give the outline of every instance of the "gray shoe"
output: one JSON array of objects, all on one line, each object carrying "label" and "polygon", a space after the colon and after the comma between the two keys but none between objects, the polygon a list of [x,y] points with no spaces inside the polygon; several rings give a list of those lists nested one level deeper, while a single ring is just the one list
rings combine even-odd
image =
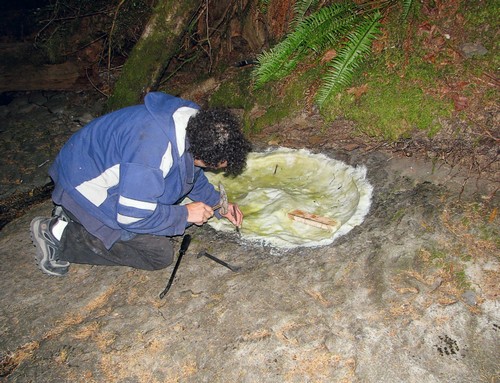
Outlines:
[{"label": "gray shoe", "polygon": [[36,247],[36,254],[35,258],[38,266],[44,273],[56,276],[63,276],[68,272],[70,263],[69,262],[60,260],[60,255],[59,242],[53,235],[50,230],[50,225],[58,219],[56,218],[49,218],[37,217],[32,220],[31,225],[31,237],[33,242]]},{"label": "gray shoe", "polygon": [[67,215],[62,206],[58,205],[55,205],[52,211],[52,217],[56,217],[60,220],[67,222],[70,222],[71,220],[69,216]]}]

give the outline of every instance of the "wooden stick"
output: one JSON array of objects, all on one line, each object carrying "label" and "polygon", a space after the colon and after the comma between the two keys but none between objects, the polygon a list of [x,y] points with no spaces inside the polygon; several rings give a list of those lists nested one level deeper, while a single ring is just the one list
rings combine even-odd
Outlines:
[{"label": "wooden stick", "polygon": [[333,231],[337,229],[341,224],[337,221],[327,217],[319,216],[315,214],[305,212],[297,209],[288,213],[289,218],[302,223],[319,228],[325,230]]}]

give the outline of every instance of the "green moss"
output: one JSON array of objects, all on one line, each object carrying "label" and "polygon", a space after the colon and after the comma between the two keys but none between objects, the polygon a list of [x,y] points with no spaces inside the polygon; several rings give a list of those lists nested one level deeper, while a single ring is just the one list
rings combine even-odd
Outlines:
[{"label": "green moss", "polygon": [[123,71],[114,89],[113,94],[109,99],[107,105],[107,110],[113,110],[138,103],[142,95],[144,95],[152,84],[152,80],[157,71],[158,64],[164,48],[162,35],[155,38],[151,38],[146,42],[139,42],[134,49],[134,52],[124,65]]},{"label": "green moss", "polygon": [[[292,104],[293,106],[293,101],[287,104],[282,102],[279,102],[269,106],[264,114],[256,119],[253,123],[252,130],[255,132],[260,132],[264,127],[273,125],[286,118],[293,115]],[[286,98],[290,99],[289,93]]]},{"label": "green moss", "polygon": [[244,109],[248,109],[253,105],[251,97],[249,97],[249,91],[250,75],[249,71],[241,70],[235,76],[222,83],[216,91],[210,96],[209,105],[212,107],[224,107]]},{"label": "green moss", "polygon": [[153,14],[155,22],[154,27],[149,27],[149,34],[137,43],[125,65],[112,95],[108,100],[106,107],[108,111],[138,103],[143,95],[156,86],[155,82],[159,79],[160,75],[170,58],[174,56],[178,49],[178,38],[183,29],[183,24],[191,14],[190,9],[194,10],[198,3],[193,0],[185,1],[181,5],[173,0],[167,0],[159,3]]},{"label": "green moss", "polygon": [[[321,110],[326,120],[332,120],[341,116],[356,121],[359,131],[370,136],[388,140],[395,140],[401,137],[409,137],[415,129],[424,130],[430,136],[434,135],[441,127],[439,122],[440,118],[450,116],[452,109],[451,102],[439,99],[422,91],[430,86],[436,78],[444,75],[431,65],[418,58],[408,64],[404,71],[395,64],[404,61],[401,52],[390,51],[378,60],[372,63],[365,76],[360,76],[353,87],[366,87],[365,91],[356,97],[354,92],[342,92]],[[387,67],[394,67],[390,71]]]},{"label": "green moss", "polygon": [[498,249],[500,249],[500,234],[498,226],[486,220],[486,221],[479,224],[476,229],[474,234],[476,234],[481,240],[489,242]]},{"label": "green moss", "polygon": [[463,15],[465,20],[464,25],[467,30],[467,34],[472,42],[473,41],[486,37],[485,44],[491,44],[491,47],[498,46],[498,40],[496,39],[490,40],[491,33],[495,34],[498,29],[498,21],[500,17],[500,9],[496,0],[470,0],[461,2],[461,8],[460,10]]},{"label": "green moss", "polygon": [[424,93],[419,86],[408,84],[386,84],[377,81],[369,83],[367,92],[357,100],[353,95],[342,93],[329,107],[325,115],[328,119],[332,119],[340,115],[357,122],[359,130],[368,135],[390,140],[395,140],[401,137],[408,137],[414,129],[426,130],[430,137],[440,129],[439,118],[449,116],[452,106]]},{"label": "green moss", "polygon": [[[284,83],[276,83],[268,84],[258,90],[252,90],[251,84],[252,80],[250,71],[243,70],[236,75],[231,77],[220,84],[219,88],[210,96],[209,105],[212,107],[224,107],[244,109],[243,122],[245,131],[259,132],[265,127],[278,123],[284,119],[292,116],[303,110],[304,104],[304,97],[313,82],[317,77],[319,72],[318,67],[313,67],[312,69],[289,77]],[[252,113],[255,106],[264,110],[264,113],[255,118]]]},{"label": "green moss", "polygon": [[459,270],[454,273],[454,277],[457,287],[462,290],[466,290],[470,289],[471,285],[467,277],[465,270]]},{"label": "green moss", "polygon": [[445,261],[447,257],[447,253],[441,250],[437,249],[431,249],[430,251],[429,249],[430,257],[431,261],[440,263]]},{"label": "green moss", "polygon": [[399,209],[394,215],[392,219],[393,222],[398,222],[405,214],[405,209]]},{"label": "green moss", "polygon": [[304,99],[314,81],[318,76],[320,69],[317,65],[307,70],[285,79],[284,84],[279,86],[275,83],[266,84],[263,88],[255,91],[256,99],[258,104],[266,108],[265,113],[253,121],[253,130],[257,132],[261,131],[265,127],[275,124],[282,120],[293,116],[302,111],[305,103]]}]

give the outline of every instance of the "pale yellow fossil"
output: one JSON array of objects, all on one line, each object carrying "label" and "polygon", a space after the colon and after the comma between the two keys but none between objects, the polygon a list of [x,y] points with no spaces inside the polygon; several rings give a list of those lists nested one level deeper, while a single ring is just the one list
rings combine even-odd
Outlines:
[{"label": "pale yellow fossil", "polygon": [[[372,187],[366,178],[366,169],[363,165],[355,168],[344,163],[321,154],[314,154],[306,150],[280,149],[250,154],[246,170],[236,178],[225,177],[221,174],[207,173],[209,180],[216,185],[220,182],[225,186],[229,201],[237,203],[245,216],[241,232],[242,239],[284,248],[303,246],[310,247],[330,244],[338,237],[347,233],[354,227],[362,223],[370,208],[372,191]],[[327,222],[334,222],[328,227],[317,227],[300,220],[295,220],[288,214],[298,209],[308,214],[324,217]],[[229,231],[235,230],[228,220],[211,219],[208,224],[218,230]]]}]

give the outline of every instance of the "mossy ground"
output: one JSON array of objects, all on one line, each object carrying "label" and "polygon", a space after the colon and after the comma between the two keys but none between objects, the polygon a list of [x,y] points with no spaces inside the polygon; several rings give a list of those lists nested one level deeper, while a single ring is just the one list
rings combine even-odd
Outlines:
[{"label": "mossy ground", "polygon": [[[398,8],[385,15],[383,33],[373,46],[373,54],[358,73],[354,82],[328,101],[320,110],[326,124],[338,118],[354,121],[358,134],[379,140],[392,142],[402,138],[410,139],[415,135],[432,137],[442,129],[444,121],[457,117],[466,121],[473,120],[476,109],[481,106],[494,104],[498,96],[498,88],[487,84],[488,75],[494,77],[495,70],[498,66],[497,43],[495,37],[495,28],[498,10],[493,1],[454,1],[447,4],[424,2],[402,22]],[[312,55],[292,74],[280,81],[271,82],[256,90],[252,89],[252,82],[247,70],[245,86],[238,80],[230,85],[222,85],[218,93],[212,97],[216,104],[245,109],[246,125],[257,133],[265,127],[290,118],[302,111],[309,111],[314,106],[313,99],[326,69],[324,58]],[[485,55],[466,58],[460,51],[461,45],[467,42],[474,43],[479,41],[488,49]],[[250,113],[251,110],[265,110],[260,113]]]},{"label": "mossy ground", "polygon": [[320,68],[313,66],[306,70],[291,74],[283,83],[275,84],[267,84],[260,89],[256,90],[252,88],[253,78],[250,70],[244,69],[225,79],[214,93],[210,95],[209,102],[210,107],[226,107],[244,110],[244,123],[246,132],[257,133],[266,127],[273,125],[290,118],[303,111],[310,98],[310,90],[319,75]]},{"label": "mossy ground", "polygon": [[425,92],[424,88],[416,82],[405,81],[397,76],[386,76],[383,66],[379,65],[369,75],[365,77],[365,81],[345,92],[338,94],[323,111],[324,117],[328,120],[332,120],[340,116],[357,122],[358,130],[366,135],[384,140],[395,140],[402,137],[410,137],[415,129],[424,130],[430,136],[440,129],[440,119],[450,117],[452,106],[450,102],[440,100],[432,95]]},{"label": "mossy ground", "polygon": [[438,247],[422,250],[420,255],[427,265],[434,269],[433,273],[438,273],[457,290],[462,292],[471,288],[470,275],[466,273],[467,266],[473,263],[482,263],[486,258],[485,254],[495,254],[500,246],[498,227],[495,223],[497,219],[497,209],[482,203],[462,203],[451,204],[441,215],[442,226],[450,233],[449,240],[441,242]]}]

